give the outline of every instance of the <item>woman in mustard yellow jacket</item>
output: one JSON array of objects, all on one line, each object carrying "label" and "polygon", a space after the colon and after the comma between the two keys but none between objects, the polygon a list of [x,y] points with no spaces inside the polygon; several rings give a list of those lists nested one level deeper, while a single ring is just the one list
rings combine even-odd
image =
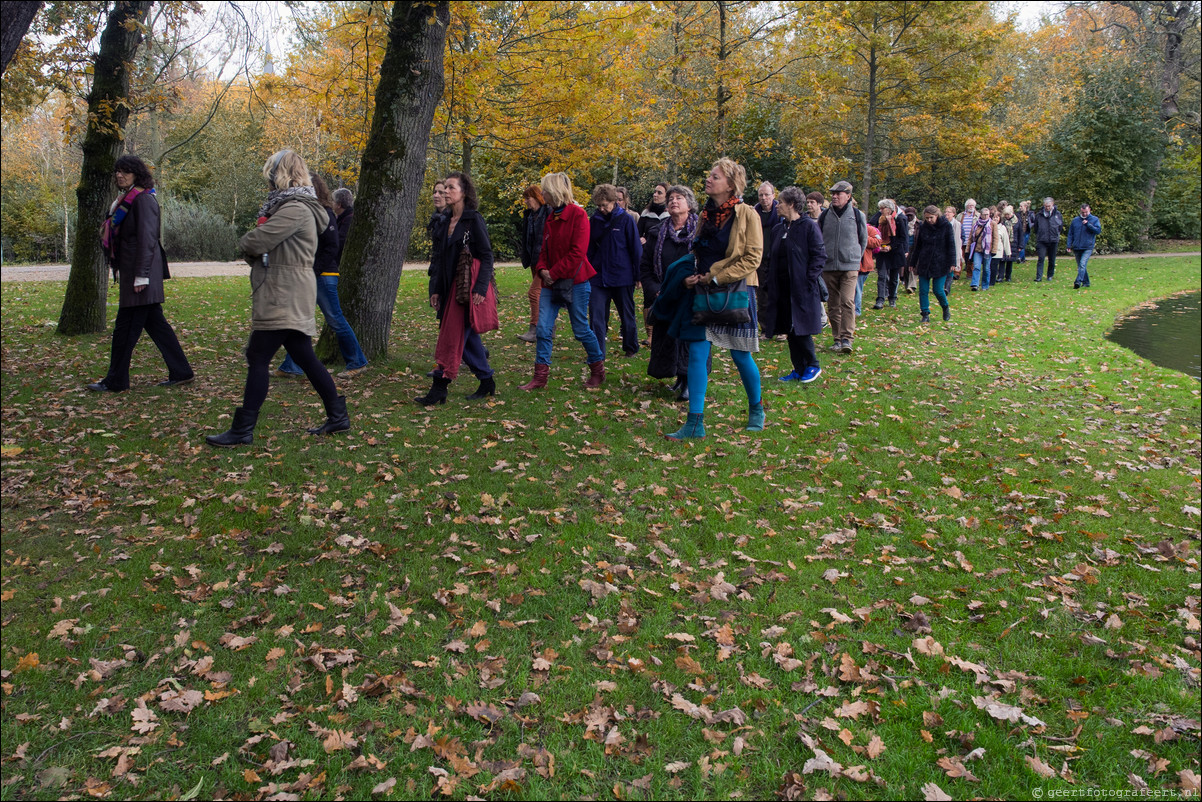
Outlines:
[{"label": "woman in mustard yellow jacket", "polygon": [[[742,195],[746,186],[746,171],[741,165],[725,157],[715,163],[704,184],[708,200],[700,215],[692,250],[696,263],[695,272],[682,280],[687,291],[701,284],[730,285],[744,279],[748,287],[749,322],[705,326],[705,339],[690,344],[688,371],[689,408],[687,421],[681,429],[665,436],[674,440],[705,437],[703,415],[708,382],[708,363],[712,346],[728,349],[740,375],[748,399],[749,413],[746,431],[762,431],[765,422],[759,369],[751,355],[758,350],[758,329],[755,292],[757,273],[763,251],[763,235],[759,217],[754,209],[743,202]],[[683,302],[691,304],[693,292],[685,292]]]}]

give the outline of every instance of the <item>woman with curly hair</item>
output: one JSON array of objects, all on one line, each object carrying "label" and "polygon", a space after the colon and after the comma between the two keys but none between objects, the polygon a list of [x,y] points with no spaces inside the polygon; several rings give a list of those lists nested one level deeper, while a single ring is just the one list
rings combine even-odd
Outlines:
[{"label": "woman with curly hair", "polygon": [[192,382],[194,374],[172,327],[163,314],[162,305],[165,299],[163,280],[169,276],[165,254],[159,239],[160,213],[154,189],[154,181],[146,164],[134,155],[122,155],[114,166],[116,184],[120,192],[101,231],[102,244],[119,287],[118,311],[115,319],[108,372],[104,378],[86,387],[93,392],[122,392],[130,388],[129,372],[132,353],[144,329],[160,352],[168,368],[168,378],[157,385],[168,387]]}]

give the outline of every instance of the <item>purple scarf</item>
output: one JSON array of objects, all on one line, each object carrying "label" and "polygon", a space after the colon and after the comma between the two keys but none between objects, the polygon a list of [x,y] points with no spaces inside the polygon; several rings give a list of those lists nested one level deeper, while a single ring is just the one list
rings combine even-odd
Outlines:
[{"label": "purple scarf", "polygon": [[657,239],[653,257],[653,267],[655,275],[662,280],[664,273],[662,262],[662,253],[664,242],[670,237],[675,244],[685,244],[691,242],[698,220],[698,215],[690,211],[686,219],[684,226],[678,235],[670,217],[663,220],[659,229],[660,233]]}]

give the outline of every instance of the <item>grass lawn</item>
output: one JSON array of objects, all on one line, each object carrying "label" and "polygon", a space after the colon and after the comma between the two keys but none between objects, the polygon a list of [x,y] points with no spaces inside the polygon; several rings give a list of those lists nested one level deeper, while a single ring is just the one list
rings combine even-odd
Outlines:
[{"label": "grass lawn", "polygon": [[303,434],[323,413],[308,383],[275,379],[252,447],[214,451],[202,437],[226,429],[242,388],[250,290],[244,278],[172,280],[166,308],[200,377],[184,389],[153,388],[166,371],[148,340],[135,353],[131,393],[95,396],[82,388],[106,372],[108,335],[65,339],[54,334],[62,283],[6,284],[3,293],[3,635],[2,798],[743,798],[1023,798],[1041,789],[1197,789],[1199,773],[1199,619],[1200,396],[1198,380],[1154,366],[1102,337],[1118,314],[1146,300],[1200,287],[1197,257],[1098,261],[1091,291],[1073,292],[1070,271],[1051,285],[1023,280],[979,294],[956,282],[952,324],[919,325],[916,297],[863,318],[852,357],[823,355],[823,377],[807,387],[775,381],[789,369],[785,343],[765,342],[759,355],[769,428],[745,433],[746,401],[729,356],[716,354],[703,442],[666,442],[685,416],[665,385],[645,377],[646,358],[612,359],[602,392],[583,390],[583,352],[561,320],[549,388],[528,395],[515,389],[530,377],[534,347],[523,344],[526,274],[501,273],[502,331],[488,336],[500,390],[492,404],[463,401],[476,385],[465,369],[446,407],[419,408],[436,333],[421,274],[403,276],[390,354],[347,385],[352,431],[320,440]]}]

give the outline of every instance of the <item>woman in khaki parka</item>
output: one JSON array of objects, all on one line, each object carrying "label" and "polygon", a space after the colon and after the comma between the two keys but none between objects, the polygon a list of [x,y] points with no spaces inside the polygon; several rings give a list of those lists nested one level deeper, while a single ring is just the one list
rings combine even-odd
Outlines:
[{"label": "woman in khaki parka", "polygon": [[314,314],[316,303],[316,278],[312,268],[320,234],[327,229],[328,215],[317,199],[304,160],[292,150],[281,150],[268,159],[262,172],[271,190],[260,211],[257,227],[243,236],[238,244],[251,268],[252,308],[251,333],[246,349],[248,370],[242,405],[235,410],[230,430],[205,438],[211,446],[226,447],[251,443],[261,407],[267,396],[270,364],[282,345],[321,396],[327,415],[326,423],[308,430],[313,435],[349,430],[345,396],[339,396],[331,375],[314,354],[311,338],[317,335]]}]

